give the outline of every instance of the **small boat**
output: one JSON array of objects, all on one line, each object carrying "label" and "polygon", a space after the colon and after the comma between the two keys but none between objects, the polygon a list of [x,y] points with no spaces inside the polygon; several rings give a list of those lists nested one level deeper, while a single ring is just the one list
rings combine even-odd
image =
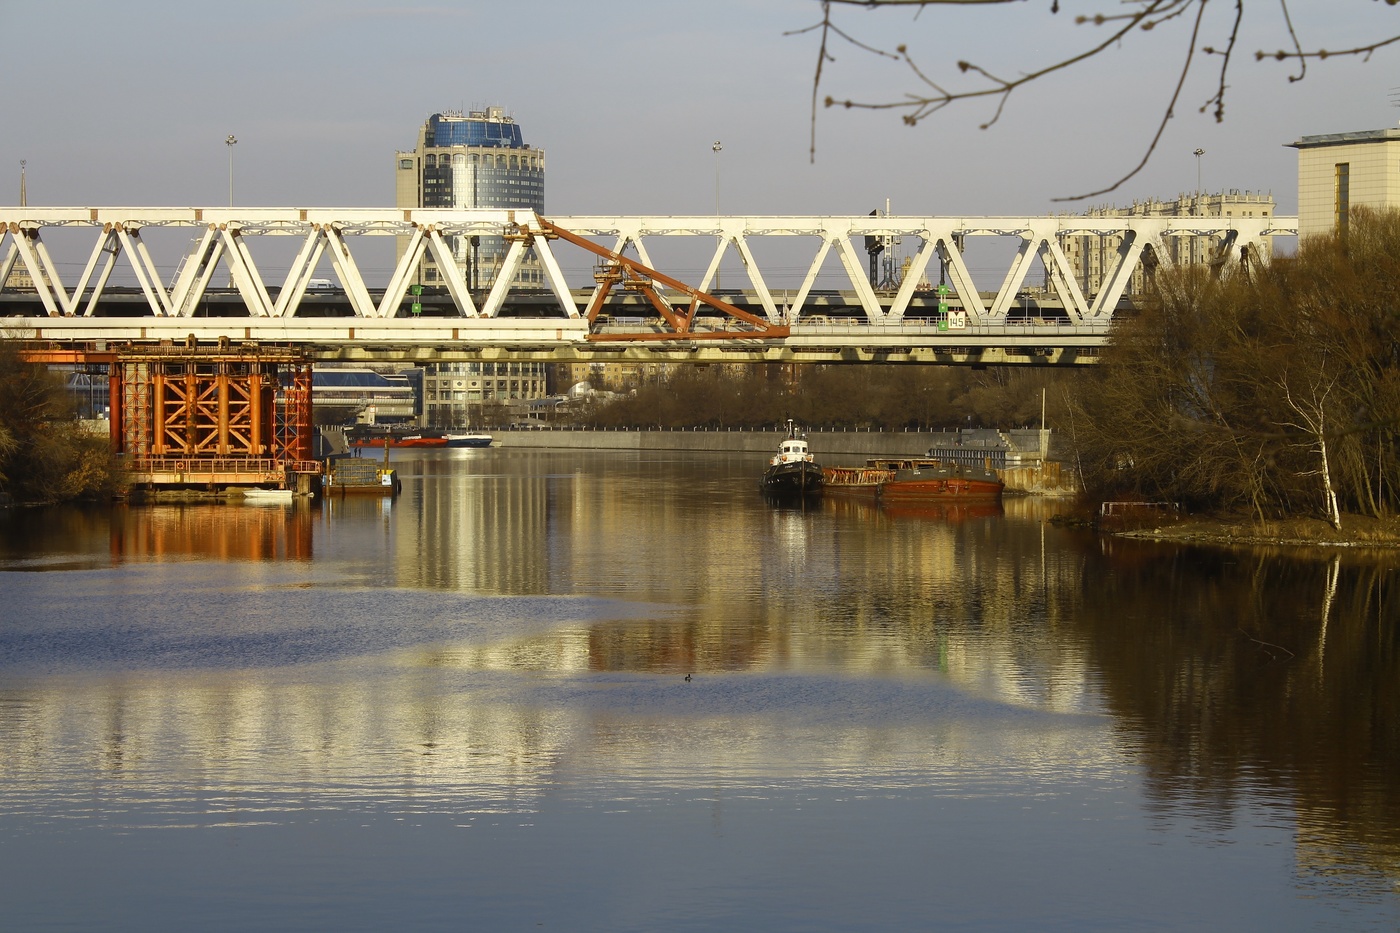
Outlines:
[{"label": "small boat", "polygon": [[805,499],[821,496],[824,480],[822,467],[815,462],[805,438],[798,436],[793,421],[788,419],[788,436],[780,444],[778,452],[771,458],[760,481],[760,491],[767,496],[779,499]]},{"label": "small boat", "polygon": [[449,433],[444,435],[447,448],[486,448],[492,445],[493,439],[491,435],[478,433],[458,434]]},{"label": "small boat", "polygon": [[323,479],[323,488],[326,495],[369,494],[373,495],[394,496],[401,490],[401,482],[396,471],[388,466],[388,452],[386,448],[383,463],[367,458],[340,456],[329,459]]},{"label": "small boat", "polygon": [[294,495],[293,491],[288,489],[248,488],[243,490],[243,497],[245,501],[258,504],[289,503],[293,501]]},{"label": "small boat", "polygon": [[824,471],[824,489],[831,494],[868,498],[888,504],[951,500],[999,501],[1005,485],[994,471],[986,468],[959,464],[946,464],[936,459],[918,458],[872,458],[862,467],[827,467]]}]

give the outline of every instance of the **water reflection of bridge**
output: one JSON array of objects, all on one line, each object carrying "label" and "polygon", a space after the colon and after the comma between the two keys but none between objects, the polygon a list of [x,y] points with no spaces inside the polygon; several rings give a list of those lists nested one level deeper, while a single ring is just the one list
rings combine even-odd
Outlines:
[{"label": "water reflection of bridge", "polygon": [[[0,285],[16,270],[27,274],[33,289],[0,288],[9,335],[69,346],[172,340],[291,343],[304,346],[318,359],[427,361],[486,358],[565,362],[619,359],[642,361],[1016,363],[1091,363],[1115,312],[1125,305],[1134,271],[1173,255],[1172,239],[1209,237],[1221,266],[1262,261],[1271,237],[1296,235],[1296,220],[1276,217],[1120,217],[935,218],[923,217],[541,217],[526,211],[246,208],[229,209],[0,207]],[[512,245],[485,289],[470,289],[451,258],[458,237],[503,235]],[[911,246],[901,278],[877,289],[865,266],[878,245],[895,242]],[[1091,292],[1068,257],[1071,243],[1088,239],[1111,242],[1110,267],[1095,271]],[[1001,280],[977,283],[967,256],[989,242],[1000,243]],[[369,281],[375,238],[395,237],[401,253],[383,284]],[[435,260],[443,278],[428,289],[416,283],[423,259]],[[738,287],[719,288],[720,270],[726,260],[740,269]],[[335,287],[320,287],[324,267],[329,265]],[[583,260],[567,264],[568,250]]]}]

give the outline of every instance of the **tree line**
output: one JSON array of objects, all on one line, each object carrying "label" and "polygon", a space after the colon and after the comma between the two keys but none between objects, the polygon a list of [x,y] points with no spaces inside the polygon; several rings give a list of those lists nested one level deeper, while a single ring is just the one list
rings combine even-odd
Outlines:
[{"label": "tree line", "polygon": [[575,416],[578,422],[595,427],[688,427],[762,429],[784,424],[789,419],[808,427],[884,430],[936,430],[962,427],[1039,425],[1043,399],[1050,398],[1057,412],[1063,410],[1062,392],[1042,393],[1064,381],[1064,375],[1041,369],[998,368],[985,370],[893,364],[885,366],[869,364],[771,364],[747,365],[680,366],[663,378],[637,386],[623,396],[589,406]]},{"label": "tree line", "polygon": [[1088,488],[1100,496],[1129,494],[1174,499],[1197,510],[1247,510],[1260,519],[1289,515],[1321,515],[1338,527],[1343,512],[1374,516],[1392,516],[1396,511],[1400,395],[1400,211],[1376,212],[1356,207],[1341,232],[1305,239],[1294,256],[1279,257],[1262,270],[1219,278],[1196,266],[1158,277],[1155,294],[1142,313],[1117,322],[1098,369],[1082,378],[1068,397],[1072,440]]},{"label": "tree line", "polygon": [[88,432],[77,419],[74,401],[61,376],[41,365],[24,362],[14,341],[0,339],[0,500],[28,504],[44,504],[75,500],[109,498],[116,492],[118,479],[107,435]]}]

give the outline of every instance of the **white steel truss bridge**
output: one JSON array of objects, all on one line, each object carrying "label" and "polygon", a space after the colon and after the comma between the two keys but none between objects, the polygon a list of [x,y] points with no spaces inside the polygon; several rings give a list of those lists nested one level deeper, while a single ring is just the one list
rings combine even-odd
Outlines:
[{"label": "white steel truss bridge", "polygon": [[[1136,269],[1171,264],[1173,241],[1206,239],[1217,269],[1268,261],[1273,236],[1297,236],[1296,217],[1181,217],[651,216],[540,216],[530,211],[360,208],[60,208],[0,206],[0,335],[68,347],[173,341],[297,344],[321,359],[528,359],[563,361],[602,359],[755,362],[898,361],[984,364],[1092,362],[1116,311],[1127,303]],[[471,283],[460,267],[463,243],[480,236],[503,237],[509,246],[502,264]],[[1000,244],[997,288],[978,287],[970,257],[989,242]],[[1097,243],[1093,280],[1071,260],[1074,243]],[[431,288],[422,287],[425,262],[437,272]],[[904,253],[896,268],[888,253]]]}]

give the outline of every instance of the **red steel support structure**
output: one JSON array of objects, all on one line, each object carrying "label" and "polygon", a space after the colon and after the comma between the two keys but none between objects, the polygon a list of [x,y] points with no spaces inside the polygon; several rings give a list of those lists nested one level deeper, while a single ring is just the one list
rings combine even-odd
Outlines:
[{"label": "red steel support structure", "polygon": [[25,350],[26,357],[39,362],[110,363],[111,437],[114,451],[125,459],[134,486],[215,488],[238,485],[274,485],[305,490],[321,467],[312,457],[312,362],[304,351],[290,347],[221,344],[204,347],[192,342],[180,346],[124,347],[83,356],[81,351]]}]

